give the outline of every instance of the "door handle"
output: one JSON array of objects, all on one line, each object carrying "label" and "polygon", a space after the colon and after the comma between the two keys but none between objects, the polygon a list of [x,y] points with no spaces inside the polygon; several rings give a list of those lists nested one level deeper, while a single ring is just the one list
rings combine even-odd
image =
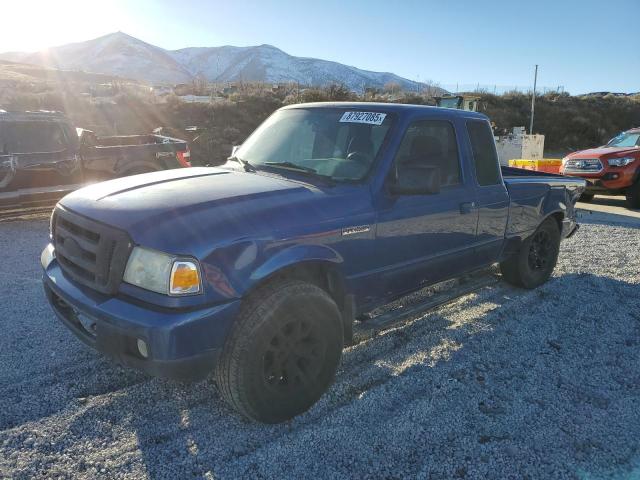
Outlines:
[{"label": "door handle", "polygon": [[475,202],[465,202],[460,204],[460,213],[463,214],[468,214],[472,212],[476,207],[476,206]]}]

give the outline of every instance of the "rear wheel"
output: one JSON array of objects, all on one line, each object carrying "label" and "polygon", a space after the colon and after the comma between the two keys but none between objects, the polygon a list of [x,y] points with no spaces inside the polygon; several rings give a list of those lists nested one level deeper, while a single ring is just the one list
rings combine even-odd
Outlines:
[{"label": "rear wheel", "polygon": [[547,218],[531,236],[524,240],[518,253],[501,263],[500,266],[503,277],[508,283],[530,289],[534,288],[546,282],[555,268],[559,251],[560,241],[560,233],[557,222],[552,218]]},{"label": "rear wheel", "polygon": [[629,208],[636,209],[640,209],[640,178],[633,185],[629,187],[626,193],[626,203]]},{"label": "rear wheel", "polygon": [[584,193],[582,194],[581,194],[578,201],[584,202],[587,203],[592,201],[595,195],[594,194]]},{"label": "rear wheel", "polygon": [[286,280],[265,286],[249,297],[243,307],[234,329],[227,340],[216,368],[215,378],[221,395],[228,404],[248,418],[267,423],[278,423],[289,419],[305,411],[317,402],[333,381],[343,348],[343,332],[340,312],[335,303],[325,291],[315,285],[295,280]]}]

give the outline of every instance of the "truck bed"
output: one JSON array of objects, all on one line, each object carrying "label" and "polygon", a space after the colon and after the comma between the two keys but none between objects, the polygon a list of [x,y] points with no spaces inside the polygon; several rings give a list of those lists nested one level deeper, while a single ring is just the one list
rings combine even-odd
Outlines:
[{"label": "truck bed", "polygon": [[96,137],[95,147],[135,146],[145,145],[176,144],[185,143],[184,140],[159,135],[149,134],[147,135],[137,135],[115,136]]},{"label": "truck bed", "polygon": [[533,232],[540,222],[540,217],[544,209],[544,203],[550,201],[565,205],[567,209],[573,209],[576,199],[585,189],[585,181],[579,178],[543,172],[534,171],[510,167],[501,167],[504,182],[510,196],[510,213],[506,232],[506,236],[525,236]]},{"label": "truck bed", "polygon": [[501,166],[503,179],[511,193],[510,185],[521,184],[532,184],[554,186],[563,186],[572,192],[581,187],[585,187],[585,182],[580,178],[563,175],[517,168]]}]

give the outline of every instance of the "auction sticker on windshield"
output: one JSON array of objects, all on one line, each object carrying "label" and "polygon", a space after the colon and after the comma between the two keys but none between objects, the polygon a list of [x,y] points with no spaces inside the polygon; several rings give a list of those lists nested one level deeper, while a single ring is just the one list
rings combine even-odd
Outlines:
[{"label": "auction sticker on windshield", "polygon": [[345,112],[341,118],[339,122],[348,123],[359,123],[377,125],[381,125],[386,117],[386,113],[366,112]]}]

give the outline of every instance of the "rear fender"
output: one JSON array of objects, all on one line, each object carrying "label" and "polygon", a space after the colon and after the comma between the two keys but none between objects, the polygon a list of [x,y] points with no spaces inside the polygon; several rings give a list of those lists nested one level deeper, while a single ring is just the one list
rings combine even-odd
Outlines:
[{"label": "rear fender", "polygon": [[[548,218],[555,215],[560,217],[560,228],[562,224],[561,220],[565,218],[575,219],[574,204],[566,188],[557,188],[550,188],[540,197],[531,197],[518,199],[512,204],[507,234],[508,239],[519,239],[523,240],[533,234],[540,224]],[[512,246],[517,247],[517,244]]]}]

